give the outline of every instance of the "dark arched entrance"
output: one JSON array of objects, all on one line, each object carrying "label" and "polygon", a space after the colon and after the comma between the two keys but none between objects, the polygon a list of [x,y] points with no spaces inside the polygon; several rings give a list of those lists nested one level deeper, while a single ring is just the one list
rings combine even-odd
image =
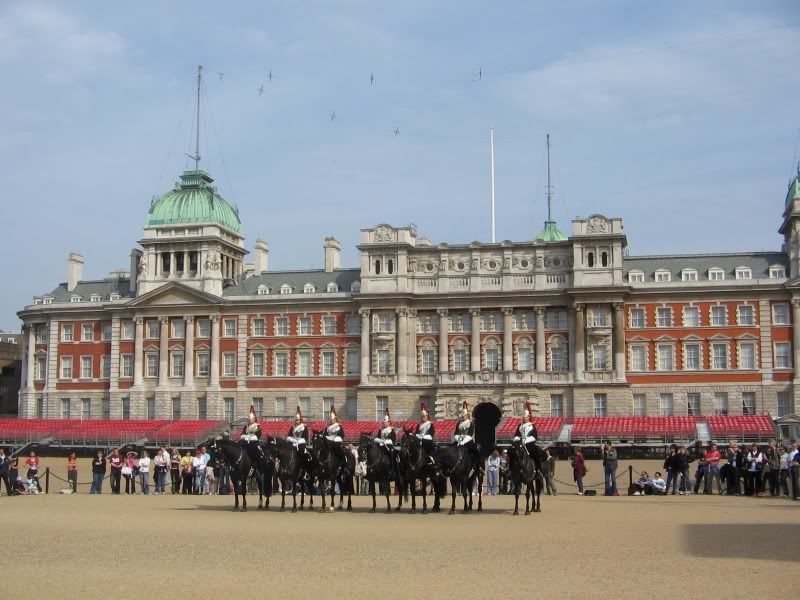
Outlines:
[{"label": "dark arched entrance", "polygon": [[474,407],[472,414],[472,418],[475,423],[475,433],[476,443],[479,445],[482,457],[486,459],[494,448],[496,443],[495,433],[502,416],[500,409],[493,402],[481,402]]}]

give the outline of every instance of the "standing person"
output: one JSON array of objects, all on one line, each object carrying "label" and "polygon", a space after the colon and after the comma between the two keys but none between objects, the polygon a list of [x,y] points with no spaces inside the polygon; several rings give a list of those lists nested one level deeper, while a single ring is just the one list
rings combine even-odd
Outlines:
[{"label": "standing person", "polygon": [[91,487],[90,494],[102,494],[102,483],[106,473],[107,462],[102,450],[98,450],[95,457],[92,462],[92,477],[93,479]]},{"label": "standing person", "polygon": [[778,452],[780,464],[779,475],[779,484],[782,498],[783,497],[789,498],[788,480],[791,464],[789,460],[790,455],[785,446],[782,445],[778,447]]},{"label": "standing person", "polygon": [[192,471],[194,474],[194,493],[201,496],[204,492],[204,489],[206,477],[206,471],[207,465],[204,454],[201,448],[196,449],[196,456],[192,460]]},{"label": "standing person", "polygon": [[138,462],[138,475],[139,473],[141,491],[142,495],[149,495],[149,481],[151,458],[150,460],[149,454],[145,448],[142,452],[142,456]]},{"label": "standing person", "polygon": [[192,491],[192,458],[190,453],[187,449],[180,461],[182,485],[182,494],[190,494]]},{"label": "standing person", "polygon": [[78,476],[77,467],[78,463],[76,453],[72,452],[69,456],[67,460],[67,479],[73,494],[77,494],[77,480]]},{"label": "standing person", "polygon": [[39,480],[39,469],[40,461],[35,452],[31,451],[25,462],[27,469],[27,474],[26,478],[33,481],[40,494],[42,490]]},{"label": "standing person", "polygon": [[759,450],[757,444],[753,443],[750,449],[745,456],[746,473],[745,488],[745,494],[748,496],[756,496],[760,488],[762,464],[764,460],[764,456]]},{"label": "standing person", "polygon": [[501,459],[498,450],[495,448],[487,460],[487,477],[488,495],[497,495],[499,487],[499,470]]},{"label": "standing person", "polygon": [[775,440],[771,440],[765,451],[762,471],[763,473],[762,492],[768,487],[770,497],[774,497],[778,495],[778,478],[780,470],[780,457],[777,450],[777,445]]},{"label": "standing person", "polygon": [[790,466],[790,471],[789,475],[792,486],[792,499],[797,501],[800,497],[800,489],[797,488],[800,484],[800,443],[793,440],[791,450],[788,452],[789,456],[788,462]]},{"label": "standing person", "polygon": [[0,448],[0,481],[4,483],[7,495],[11,497],[11,488],[9,476],[9,473],[11,461],[5,453],[5,449]]},{"label": "standing person", "polygon": [[667,474],[666,485],[667,492],[672,490],[671,494],[675,496],[677,487],[678,477],[677,470],[678,472],[678,448],[675,444],[671,444],[669,452],[664,462],[663,467]]},{"label": "standing person", "polygon": [[169,460],[169,467],[171,482],[171,491],[172,495],[180,493],[181,476],[180,472],[181,462],[181,458],[177,449],[173,448],[170,453]]},{"label": "standing person", "polygon": [[606,441],[603,447],[603,460],[605,487],[605,496],[619,496],[616,481],[616,475],[618,463],[617,452],[612,446],[610,441]]},{"label": "standing person", "polygon": [[726,495],[741,495],[740,475],[743,465],[743,454],[735,440],[730,442],[726,452],[726,457],[729,467],[727,474],[726,491]]},{"label": "standing person", "polygon": [[170,456],[164,447],[160,447],[156,453],[155,457],[153,460],[154,468],[155,490],[155,495],[163,495],[165,492],[165,487],[166,475],[170,468]]},{"label": "standing person", "polygon": [[702,483],[704,479],[707,467],[707,462],[705,456],[705,450],[700,449],[700,454],[698,459],[698,463],[695,475],[695,481],[693,491],[694,494],[698,494]]},{"label": "standing person", "polygon": [[[133,451],[129,451],[126,455],[124,463],[120,471],[125,480],[125,494],[136,494],[136,476],[137,460],[138,454]],[[113,463],[112,465],[112,473],[113,471]]]},{"label": "standing person", "polygon": [[585,465],[585,460],[580,447],[575,447],[575,455],[571,461],[573,468],[573,477],[578,489],[577,495],[583,495],[584,490],[583,483],[583,479],[587,473],[587,469]]},{"label": "standing person", "polygon": [[121,474],[123,463],[123,459],[117,448],[114,448],[111,455],[108,460],[110,468],[110,485],[112,494],[118,495],[120,494]]},{"label": "standing person", "polygon": [[681,445],[678,450],[677,461],[678,473],[681,478],[681,489],[679,489],[679,494],[683,495],[684,494],[688,495],[692,493],[691,489],[690,470],[690,464],[694,459],[690,457],[687,448]]},{"label": "standing person", "polygon": [[557,459],[548,447],[545,451],[545,456],[546,460],[543,464],[543,475],[545,479],[546,489],[546,495],[557,495],[557,491],[554,480],[555,474],[555,468]]},{"label": "standing person", "polygon": [[721,455],[715,443],[711,443],[710,447],[706,454],[707,467],[705,479],[705,489],[704,494],[713,494],[713,482],[716,478],[718,494],[722,494],[720,475],[720,465]]},{"label": "standing person", "polygon": [[504,495],[509,494],[508,485],[510,476],[509,467],[508,451],[504,449],[501,455],[501,460],[499,469],[500,487],[500,493]]}]

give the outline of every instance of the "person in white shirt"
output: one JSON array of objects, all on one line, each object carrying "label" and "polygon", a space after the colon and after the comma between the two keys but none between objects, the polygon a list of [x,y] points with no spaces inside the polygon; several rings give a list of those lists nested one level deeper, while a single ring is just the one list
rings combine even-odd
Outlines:
[{"label": "person in white shirt", "polygon": [[194,493],[199,495],[204,493],[205,482],[206,478],[206,472],[207,462],[202,449],[198,448],[195,457],[192,458],[192,468],[194,475]]},{"label": "person in white shirt", "polygon": [[753,443],[749,451],[745,452],[744,462],[746,470],[745,489],[746,496],[754,496],[758,494],[761,483],[761,472],[764,461],[764,455],[760,451],[757,444]]},{"label": "person in white shirt", "polygon": [[652,484],[654,493],[662,495],[666,494],[667,487],[665,482],[660,472],[656,472]]},{"label": "person in white shirt", "polygon": [[166,475],[170,467],[170,455],[167,453],[165,448],[160,447],[153,461],[154,465],[155,493],[157,495],[165,493],[165,487]]},{"label": "person in white shirt", "polygon": [[142,455],[139,460],[138,464],[141,492],[144,496],[149,494],[149,482],[150,466],[151,460],[147,451],[148,450],[143,450]]},{"label": "person in white shirt", "polygon": [[792,489],[792,499],[797,501],[800,497],[800,491],[799,487],[800,483],[800,443],[792,440],[788,453],[789,477],[791,481]]}]

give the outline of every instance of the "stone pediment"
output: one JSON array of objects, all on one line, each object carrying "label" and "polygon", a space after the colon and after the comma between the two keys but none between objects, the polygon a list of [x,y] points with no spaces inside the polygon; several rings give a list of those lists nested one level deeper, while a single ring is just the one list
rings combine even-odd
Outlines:
[{"label": "stone pediment", "polygon": [[135,307],[162,306],[168,306],[222,304],[222,298],[180,283],[171,282],[140,296],[129,303],[128,306]]}]

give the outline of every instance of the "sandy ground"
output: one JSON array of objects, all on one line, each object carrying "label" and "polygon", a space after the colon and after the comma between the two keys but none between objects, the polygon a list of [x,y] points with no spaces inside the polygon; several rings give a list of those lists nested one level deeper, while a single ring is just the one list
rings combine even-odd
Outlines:
[{"label": "sandy ground", "polygon": [[591,498],[562,493],[557,497],[543,496],[542,514],[511,516],[512,497],[487,497],[483,514],[367,514],[367,498],[355,498],[355,512],[334,514],[261,512],[233,513],[231,496],[93,496],[83,493],[76,496],[1,497],[3,550],[6,562],[20,565],[16,577],[3,577],[4,596],[22,599],[34,589],[47,598],[275,598],[290,597],[377,598],[520,598],[525,597],[638,598],[675,593],[713,598],[792,597],[797,590],[800,549],[800,503],[785,500],[703,496]]}]

